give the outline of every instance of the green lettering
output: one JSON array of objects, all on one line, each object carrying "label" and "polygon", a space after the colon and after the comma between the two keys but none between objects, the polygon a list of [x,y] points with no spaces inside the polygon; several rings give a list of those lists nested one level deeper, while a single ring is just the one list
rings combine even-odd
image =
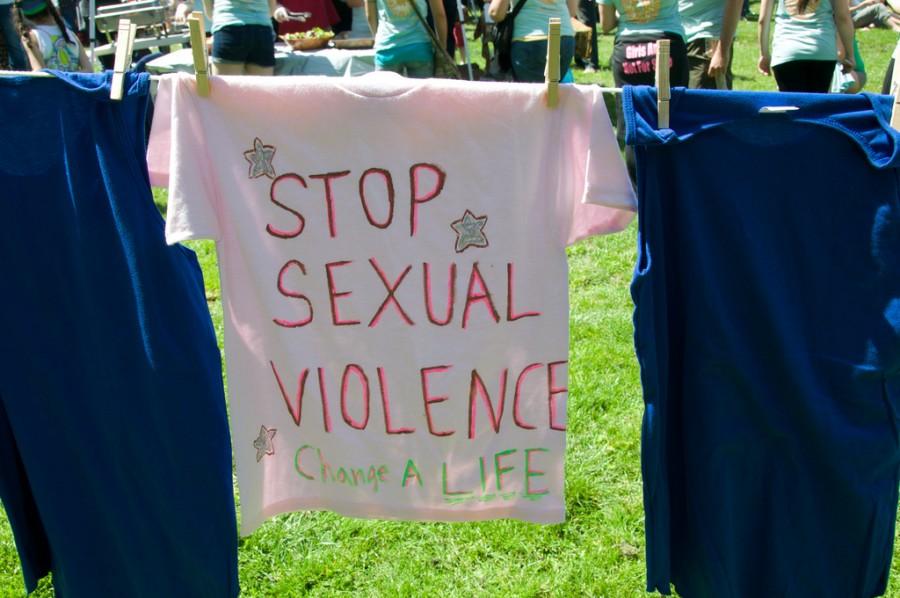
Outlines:
[{"label": "green lettering", "polygon": [[549,493],[549,489],[544,489],[540,491],[532,491],[530,485],[530,479],[533,477],[545,476],[545,472],[531,469],[530,457],[532,452],[550,452],[545,448],[530,448],[524,450],[525,456],[525,496],[528,497],[545,495]]},{"label": "green lettering", "polygon": [[442,465],[442,492],[445,497],[450,496],[455,496],[459,497],[468,496],[472,495],[472,492],[460,491],[453,491],[449,490],[448,486],[447,473],[447,465],[445,461]]},{"label": "green lettering", "polygon": [[315,448],[308,444],[302,446],[296,451],[295,456],[295,468],[297,473],[308,480],[315,480],[314,476],[309,474],[304,471],[301,465],[301,454],[303,450]]},{"label": "green lettering", "polygon": [[[420,473],[413,460],[409,459],[406,465],[402,480],[402,487],[406,487],[408,482],[409,478],[414,477],[421,488],[423,484]],[[383,468],[385,474],[387,473],[385,465],[379,468],[379,477],[381,478]],[[384,478],[380,481],[384,482]]]},{"label": "green lettering", "polygon": [[501,467],[500,461],[502,457],[516,453],[518,449],[509,449],[495,454],[494,459],[497,491],[502,493],[502,476],[506,473],[513,470],[514,466],[506,467]]}]

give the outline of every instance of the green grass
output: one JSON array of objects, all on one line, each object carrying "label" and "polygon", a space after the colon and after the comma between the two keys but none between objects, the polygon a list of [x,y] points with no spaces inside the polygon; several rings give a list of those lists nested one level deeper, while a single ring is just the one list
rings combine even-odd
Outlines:
[{"label": "green grass", "polygon": [[[547,527],[507,521],[461,524],[432,524],[357,520],[326,513],[295,513],[276,517],[239,543],[240,577],[244,596],[430,596],[627,597],[644,595],[643,518],[639,458],[642,403],[638,372],[632,346],[631,305],[628,289],[635,252],[635,226],[621,234],[588,240],[570,249],[571,349],[568,448],[566,462],[567,523]],[[774,81],[756,72],[755,23],[741,22],[735,48],[736,88],[774,90]],[[864,31],[857,33],[870,76],[869,90],[877,90],[897,34],[884,31]],[[0,509],[0,597],[23,595],[21,573],[9,525]],[[190,245],[199,255],[207,286],[207,297],[222,348],[222,309],[213,243],[201,242]],[[579,81],[613,85],[609,69],[593,74],[575,73]],[[888,596],[900,597],[900,558],[895,558]],[[605,64],[613,43],[607,35],[600,41],[601,64]],[[54,595],[47,579],[35,595],[42,598]],[[165,192],[156,193],[158,205],[165,206]]]}]

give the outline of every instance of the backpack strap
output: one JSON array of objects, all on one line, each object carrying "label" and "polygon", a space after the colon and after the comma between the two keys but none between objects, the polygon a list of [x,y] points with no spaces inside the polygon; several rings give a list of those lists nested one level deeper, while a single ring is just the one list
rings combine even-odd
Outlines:
[{"label": "backpack strap", "polygon": [[518,0],[512,11],[506,18],[510,18],[514,19],[521,10],[526,1],[527,0]]}]

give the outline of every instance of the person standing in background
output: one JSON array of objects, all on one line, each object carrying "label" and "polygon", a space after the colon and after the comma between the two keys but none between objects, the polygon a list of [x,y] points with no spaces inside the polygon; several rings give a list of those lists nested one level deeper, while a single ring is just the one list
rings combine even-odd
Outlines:
[{"label": "person standing in background", "polygon": [[271,22],[273,18],[278,22],[286,21],[289,17],[285,8],[277,4],[275,0],[204,0],[204,8],[207,14],[212,16],[213,47],[211,61],[213,75],[273,75],[275,66],[274,47],[274,33]]},{"label": "person standing in background", "polygon": [[[769,46],[769,31],[775,0],[761,0],[758,34],[760,55],[758,65],[759,71],[766,75],[774,74],[779,91],[796,92],[825,93],[829,91],[838,58],[837,35],[844,48],[852,48],[854,30],[849,11],[848,0],[778,0],[775,16],[776,21],[771,52]],[[855,63],[852,52],[847,52],[842,60],[843,72],[848,73],[854,71]]]},{"label": "person standing in background", "polygon": [[[436,36],[441,46],[446,46],[447,21],[442,0],[421,0],[366,0],[365,9],[370,28],[375,34],[375,70],[388,70],[413,78],[430,78],[434,73],[434,50],[431,39],[423,23],[429,6],[434,19]],[[417,9],[422,21],[416,14]]]},{"label": "person standing in background", "polygon": [[724,76],[725,89],[732,89],[733,75],[731,70],[733,41],[742,6],[742,0],[679,0],[678,7],[685,33],[687,44],[686,48],[689,73],[689,87],[695,89],[717,89],[717,76]]},{"label": "person standing in background", "polygon": [[[511,52],[512,69],[514,80],[520,82],[543,82],[545,78],[544,72],[546,66],[549,18],[559,18],[561,22],[560,57],[560,80],[564,80],[574,56],[575,44],[571,16],[577,13],[577,0],[526,0],[514,22]],[[490,16],[494,22],[498,23],[504,20],[510,11],[511,0],[492,0],[489,9]]]},{"label": "person standing in background", "polygon": [[590,57],[587,63],[576,57],[576,66],[583,68],[585,72],[589,73],[599,71],[597,32],[597,25],[599,18],[599,13],[596,0],[578,0],[577,17],[579,21],[590,29]]},{"label": "person standing in background", "polygon": [[[678,0],[600,0],[600,24],[603,34],[616,30],[612,59],[612,70],[616,87],[627,85],[655,85],[655,75],[657,66],[656,53],[656,42],[662,39],[670,39],[670,86],[687,86],[689,80],[685,35],[678,9]],[[625,126],[621,95],[616,95],[617,134],[618,143],[625,148],[625,158],[629,174],[634,182],[636,173],[633,147],[625,145]]]},{"label": "person standing in background", "polygon": [[13,0],[0,0],[0,31],[5,39],[9,65],[12,70],[23,71],[30,70],[29,66],[29,62],[15,21]]},{"label": "person standing in background", "polygon": [[37,71],[45,68],[69,72],[93,72],[93,67],[76,35],[66,24],[53,3],[49,0],[21,0],[19,7],[24,18],[22,22],[26,51],[33,70]]}]

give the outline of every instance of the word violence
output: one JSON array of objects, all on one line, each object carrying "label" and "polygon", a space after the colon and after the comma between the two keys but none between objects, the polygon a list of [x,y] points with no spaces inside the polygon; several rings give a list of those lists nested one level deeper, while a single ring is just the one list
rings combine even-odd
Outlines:
[{"label": "word violence", "polygon": [[[487,379],[475,368],[460,376],[450,364],[427,367],[419,369],[419,389],[427,431],[432,435],[439,437],[455,435],[457,431],[441,422],[447,411],[440,403],[449,402],[451,406],[460,400],[454,396],[439,394],[431,389],[449,375],[456,380],[466,380],[467,386],[457,391],[464,396],[467,413],[467,438],[475,439],[480,411],[494,433],[499,434],[507,407],[511,403],[512,423],[520,429],[533,430],[544,422],[552,430],[565,431],[566,427],[560,420],[558,401],[568,390],[558,382],[567,361],[558,361],[547,363],[531,363],[516,373],[504,368],[495,382]],[[379,395],[385,433],[390,435],[411,434],[418,430],[407,422],[399,423],[392,412],[389,380],[384,367],[376,367],[374,373],[356,364],[347,364],[341,374],[328,383],[325,368],[305,368],[300,371],[293,392],[289,392],[290,379],[270,360],[270,365],[278,390],[295,425],[300,426],[308,387],[318,386],[318,397],[324,430],[329,433],[333,430],[332,410],[339,410],[341,420],[350,428],[364,431],[369,427],[375,386]],[[523,396],[534,395],[535,388],[546,397],[547,411],[543,422],[536,420],[533,408],[528,410],[532,419],[526,419],[521,405]],[[338,405],[331,403],[336,397]]]}]

